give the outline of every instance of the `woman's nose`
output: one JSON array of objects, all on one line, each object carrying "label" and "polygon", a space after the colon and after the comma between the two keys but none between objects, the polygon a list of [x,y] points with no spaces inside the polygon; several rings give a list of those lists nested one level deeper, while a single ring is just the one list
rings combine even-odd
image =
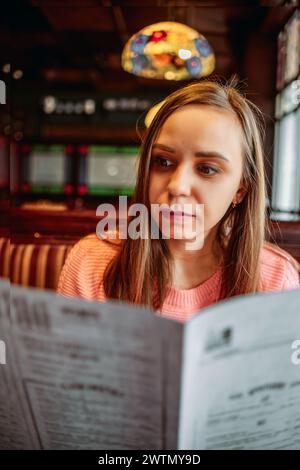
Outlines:
[{"label": "woman's nose", "polygon": [[186,196],[190,196],[191,192],[192,177],[190,173],[188,168],[184,166],[179,166],[176,170],[172,175],[168,184],[168,189],[169,193],[173,196],[178,196],[182,195]]}]

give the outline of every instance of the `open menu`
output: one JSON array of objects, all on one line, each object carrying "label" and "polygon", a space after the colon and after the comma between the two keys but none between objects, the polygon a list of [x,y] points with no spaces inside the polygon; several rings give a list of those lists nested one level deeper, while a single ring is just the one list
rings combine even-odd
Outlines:
[{"label": "open menu", "polygon": [[300,336],[300,290],[255,294],[231,298],[201,310],[191,320],[184,324],[161,317],[159,313],[122,302],[93,302],[60,296],[53,292],[13,286],[4,280],[0,280],[0,337],[3,357],[0,366],[0,449],[143,449],[300,449],[300,348],[296,350]]}]

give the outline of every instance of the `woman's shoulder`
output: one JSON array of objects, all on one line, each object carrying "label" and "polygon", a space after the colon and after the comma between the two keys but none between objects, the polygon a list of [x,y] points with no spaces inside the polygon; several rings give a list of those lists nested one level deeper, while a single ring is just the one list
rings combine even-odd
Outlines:
[{"label": "woman's shoulder", "polygon": [[96,299],[98,294],[99,287],[106,267],[118,251],[120,246],[120,241],[113,233],[108,233],[106,239],[101,239],[95,234],[90,234],[77,241],[71,250],[64,264],[58,283],[57,292],[65,295],[82,297],[88,299]]},{"label": "woman's shoulder", "polygon": [[106,238],[100,238],[96,233],[92,233],[85,236],[75,243],[72,250],[80,252],[85,255],[101,253],[103,255],[109,255],[115,253],[119,249],[121,241],[118,237],[118,232],[107,232]]},{"label": "woman's shoulder", "polygon": [[106,238],[99,238],[96,233],[89,234],[79,240],[73,247],[69,255],[69,257],[73,264],[79,268],[84,266],[86,271],[93,270],[96,266],[99,268],[104,268],[114,255],[118,252],[120,245],[117,232],[106,232]]},{"label": "woman's shoulder", "polygon": [[299,276],[300,268],[299,264],[288,252],[269,242],[265,242],[263,246],[261,257],[261,276],[262,278],[263,290],[279,290],[299,288]]}]

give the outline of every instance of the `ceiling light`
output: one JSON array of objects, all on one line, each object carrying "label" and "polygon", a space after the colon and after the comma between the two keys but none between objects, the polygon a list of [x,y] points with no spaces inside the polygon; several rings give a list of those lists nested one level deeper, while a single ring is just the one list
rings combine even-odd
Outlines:
[{"label": "ceiling light", "polygon": [[195,30],[183,24],[175,22],[160,22],[146,27],[141,30],[130,38],[123,49],[122,58],[122,65],[125,71],[140,76],[147,78],[174,80],[185,80],[193,78],[198,78],[210,75],[213,71],[215,67],[215,56],[211,46],[205,37]]}]

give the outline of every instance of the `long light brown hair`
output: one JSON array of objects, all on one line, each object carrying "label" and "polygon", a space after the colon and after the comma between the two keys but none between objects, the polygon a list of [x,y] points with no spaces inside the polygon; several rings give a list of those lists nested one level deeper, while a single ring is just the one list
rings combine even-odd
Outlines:
[{"label": "long light brown hair", "polygon": [[[260,286],[260,265],[259,260],[265,237],[266,219],[266,197],[263,146],[264,130],[264,120],[261,111],[239,91],[237,82],[234,78],[223,85],[217,81],[204,80],[189,84],[168,96],[152,121],[146,133],[142,144],[136,186],[132,202],[145,204],[150,214],[149,190],[150,162],[152,147],[164,122],[177,109],[190,104],[208,105],[232,112],[237,116],[243,132],[243,181],[248,189],[241,203],[234,208],[230,206],[218,225],[216,240],[223,252],[222,281],[220,299],[242,294],[257,292]],[[108,298],[121,300],[159,310],[163,304],[167,287],[172,284],[171,271],[172,258],[164,239],[134,239],[128,238],[120,243],[120,250],[107,267],[103,279],[105,293]],[[128,223],[132,220],[128,216]]]}]

